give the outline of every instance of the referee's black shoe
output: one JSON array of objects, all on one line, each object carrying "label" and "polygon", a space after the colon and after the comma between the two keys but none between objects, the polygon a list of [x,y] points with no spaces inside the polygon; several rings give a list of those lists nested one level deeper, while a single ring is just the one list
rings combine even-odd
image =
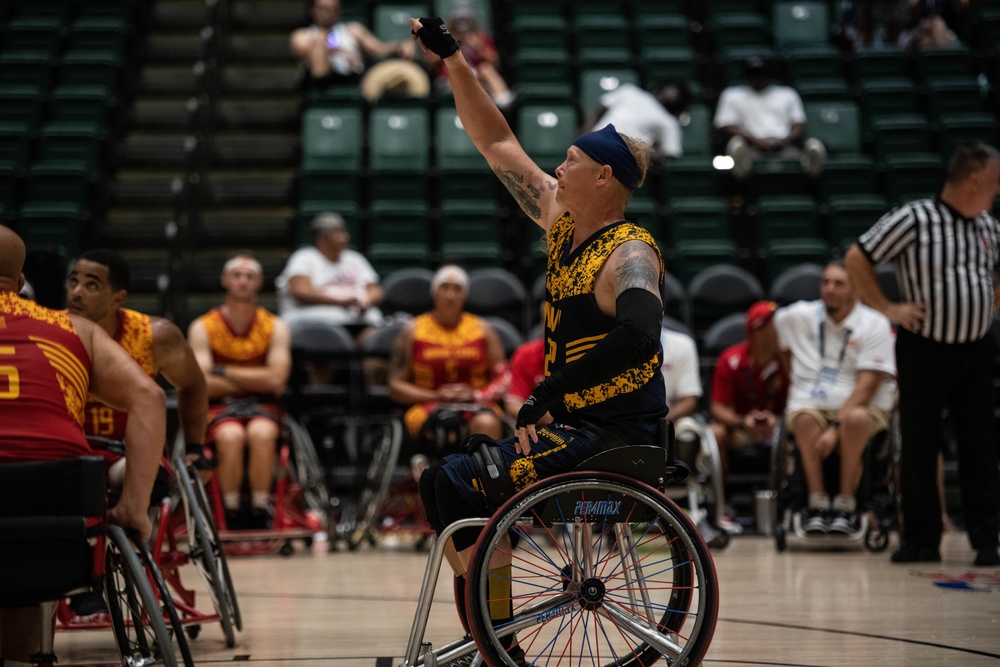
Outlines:
[{"label": "referee's black shoe", "polygon": [[900,548],[891,555],[891,562],[896,563],[935,562],[940,562],[941,558],[939,550],[934,547],[903,543]]},{"label": "referee's black shoe", "polygon": [[998,552],[996,547],[988,547],[986,548],[982,548],[977,551],[977,555],[972,565],[985,567],[1000,566],[1000,555]]}]

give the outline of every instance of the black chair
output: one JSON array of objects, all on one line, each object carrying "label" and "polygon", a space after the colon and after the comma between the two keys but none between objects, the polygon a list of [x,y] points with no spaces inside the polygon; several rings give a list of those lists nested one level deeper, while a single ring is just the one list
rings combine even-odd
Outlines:
[{"label": "black chair", "polygon": [[722,318],[711,325],[704,333],[699,348],[703,356],[709,357],[714,361],[724,350],[733,345],[740,343],[746,339],[746,313],[733,313]]},{"label": "black chair", "polygon": [[416,315],[430,310],[432,306],[431,283],[434,274],[430,269],[422,268],[405,268],[392,272],[382,281],[383,299],[381,306],[382,311],[388,315],[400,312]]},{"label": "black chair", "polygon": [[481,316],[497,316],[507,320],[515,325],[520,332],[527,331],[531,319],[528,313],[528,294],[522,282],[513,273],[501,268],[482,268],[474,270],[469,273],[470,284],[466,305],[468,311]]},{"label": "black chair", "polygon": [[707,268],[696,274],[689,285],[688,294],[690,313],[689,324],[696,333],[703,333],[713,323],[725,316],[735,313],[744,313],[754,302],[764,299],[764,290],[759,280],[752,274],[738,266],[727,264],[718,264]]},{"label": "black chair", "polygon": [[664,272],[663,279],[661,286],[661,296],[663,303],[664,313],[668,316],[678,320],[687,321],[688,318],[685,289],[679,280],[673,275],[668,272]]},{"label": "black chair", "polygon": [[525,338],[515,326],[505,319],[495,316],[488,316],[484,318],[494,329],[497,333],[500,339],[504,349],[505,355],[509,360],[516,348],[525,342]]},{"label": "black chair", "polygon": [[364,414],[391,414],[397,406],[389,397],[384,365],[391,356],[394,343],[406,323],[401,320],[396,320],[380,327],[364,340],[361,346],[360,353],[363,360],[365,377],[364,406]]},{"label": "black chair", "polygon": [[360,386],[356,367],[357,353],[355,342],[345,327],[307,320],[296,322],[290,329],[291,339],[292,369],[289,380],[289,413],[304,425],[320,414],[328,417],[349,414],[357,407],[355,401],[360,395]]},{"label": "black chair", "polygon": [[676,319],[669,316],[664,316],[661,323],[662,327],[670,330],[688,335],[693,337],[693,334],[689,327],[679,320]]},{"label": "black chair", "polygon": [[770,287],[768,296],[780,306],[784,306],[802,300],[815,300],[819,298],[823,269],[821,265],[813,263],[806,263],[787,269],[776,278]]}]

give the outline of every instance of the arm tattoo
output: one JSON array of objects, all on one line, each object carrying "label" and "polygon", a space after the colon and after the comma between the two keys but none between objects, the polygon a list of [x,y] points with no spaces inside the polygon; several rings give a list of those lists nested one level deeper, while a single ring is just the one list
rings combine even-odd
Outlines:
[{"label": "arm tattoo", "polygon": [[406,376],[406,370],[407,347],[409,343],[408,337],[399,336],[393,347],[388,370],[389,377],[398,377],[402,379]]},{"label": "arm tattoo", "polygon": [[617,271],[616,299],[626,290],[632,288],[641,288],[659,295],[659,269],[652,249],[641,241],[625,243],[621,248],[622,253],[622,259]]},{"label": "arm tattoo", "polygon": [[525,213],[534,220],[539,220],[542,214],[538,201],[540,194],[540,190],[529,183],[525,183],[524,175],[497,166],[492,169],[504,186],[513,196]]}]

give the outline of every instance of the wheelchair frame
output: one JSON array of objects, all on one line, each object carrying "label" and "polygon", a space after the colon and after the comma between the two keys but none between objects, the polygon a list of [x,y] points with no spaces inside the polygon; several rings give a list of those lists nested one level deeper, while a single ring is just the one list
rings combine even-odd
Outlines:
[{"label": "wheelchair frame", "polygon": [[[711,554],[692,522],[662,491],[669,479],[683,479],[687,470],[669,461],[663,447],[627,446],[603,452],[572,471],[540,480],[514,495],[492,517],[467,519],[450,524],[433,542],[401,667],[436,667],[478,652],[471,665],[518,667],[503,647],[503,639],[520,631],[519,643],[528,663],[540,667],[560,661],[567,653],[580,663],[597,665],[607,660],[632,667],[646,666],[663,656],[674,665],[698,664],[708,650],[718,616],[718,583]],[[468,564],[466,597],[471,634],[436,649],[423,640],[447,541],[458,529],[482,527]],[[490,619],[490,602],[506,602],[506,598],[490,599],[490,565],[496,557],[512,560],[511,594],[514,618],[495,627]],[[389,667],[392,658],[378,658],[376,667]]]}]

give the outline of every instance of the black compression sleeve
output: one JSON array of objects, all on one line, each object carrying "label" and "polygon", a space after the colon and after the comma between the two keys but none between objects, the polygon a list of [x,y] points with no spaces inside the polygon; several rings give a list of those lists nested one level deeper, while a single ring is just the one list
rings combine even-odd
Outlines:
[{"label": "black compression sleeve", "polygon": [[589,351],[582,357],[566,366],[552,377],[563,392],[577,391],[606,382],[631,369],[638,367],[650,359],[658,349],[662,314],[662,303],[652,292],[641,288],[630,288],[621,293],[616,300],[616,326]]}]

